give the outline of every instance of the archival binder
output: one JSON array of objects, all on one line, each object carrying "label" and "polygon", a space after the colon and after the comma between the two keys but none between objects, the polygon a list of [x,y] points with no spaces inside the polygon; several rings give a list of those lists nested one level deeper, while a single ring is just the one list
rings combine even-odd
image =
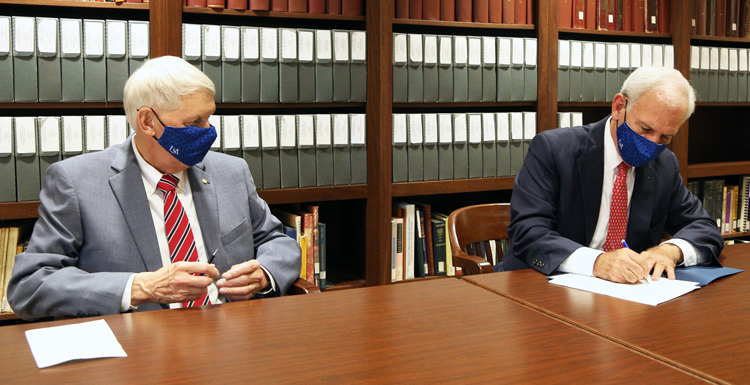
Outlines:
[{"label": "archival binder", "polygon": [[256,115],[241,115],[242,137],[242,144],[243,158],[247,164],[255,185],[256,189],[263,189],[263,176],[262,153],[260,142],[260,134],[259,117]]},{"label": "archival binder", "polygon": [[221,117],[222,134],[221,137],[222,142],[221,145],[224,153],[236,157],[242,158],[241,132],[240,121],[240,117],[236,115],[225,115]]},{"label": "archival binder", "polygon": [[298,29],[298,101],[302,103],[312,103],[316,101],[316,83],[314,56],[314,52],[315,30]]},{"label": "archival binder", "polygon": [[717,102],[719,99],[720,79],[719,75],[720,59],[719,47],[710,47],[710,54],[709,77],[709,85],[708,102]]},{"label": "archival binder", "polygon": [[[62,101],[62,90],[61,67],[58,43],[59,41],[59,21],[55,18],[39,18],[35,19],[37,23],[36,27],[37,35],[36,39],[37,45],[37,57],[38,73],[43,75],[38,77],[39,85],[39,102],[58,102]],[[1,78],[6,75],[0,75]]]},{"label": "archival binder", "polygon": [[[256,27],[250,27],[242,26],[241,31],[242,57],[241,68],[241,99],[243,103],[255,103],[260,102],[260,30]],[[262,184],[257,182],[258,188],[262,188]],[[260,179],[255,178],[256,181]]]},{"label": "archival binder", "polygon": [[[497,98],[497,85],[496,67],[497,63],[496,44],[496,38],[493,36],[484,36],[481,38],[482,44],[482,102],[494,102]],[[535,88],[533,92],[537,92]]]},{"label": "archival binder", "polygon": [[[0,180],[7,181],[4,183],[0,183],[0,202],[16,202],[16,186],[15,155],[13,132],[13,118],[0,116]],[[2,25],[2,19],[0,19],[0,25]]]},{"label": "archival binder", "polygon": [[619,48],[617,43],[607,43],[607,58],[606,81],[606,97],[604,101],[611,102],[620,89],[618,71],[619,62],[618,58]]},{"label": "archival binder", "polygon": [[558,89],[557,98],[558,102],[566,102],[570,100],[570,41],[566,40],[559,40],[558,45],[558,70],[557,74],[558,78]]},{"label": "archival binder", "polygon": [[436,35],[424,35],[423,46],[424,50],[423,65],[423,102],[437,102],[438,100],[439,87],[438,72],[438,44]]},{"label": "archival binder", "polygon": [[124,143],[128,137],[128,127],[127,120],[125,115],[107,115],[106,120],[107,126],[106,131],[107,135],[106,142],[107,147]]},{"label": "archival binder", "polygon": [[103,151],[106,147],[105,140],[106,137],[105,132],[105,116],[99,115],[92,115],[90,116],[84,116],[84,152],[87,153]]},{"label": "archival binder", "polygon": [[315,82],[316,102],[333,102],[333,68],[332,31],[328,30],[315,30]]},{"label": "archival binder", "polygon": [[423,169],[424,181],[434,181],[439,179],[438,137],[438,123],[437,114],[431,113],[423,114]]},{"label": "archival binder", "polygon": [[182,33],[182,45],[183,59],[197,68],[197,69],[202,70],[202,62],[201,58],[202,54],[202,38],[201,25],[197,24],[189,24],[183,24]]},{"label": "archival binder", "polygon": [[241,44],[240,27],[222,26],[221,29],[222,47],[221,56],[222,102],[227,103],[239,103],[242,99],[241,60],[240,62],[241,51],[240,42]]},{"label": "archival binder", "polygon": [[[298,101],[298,84],[297,31],[293,29],[279,28],[279,101],[283,103],[293,103]],[[283,186],[283,177],[282,179],[282,188]]]},{"label": "archival binder", "polygon": [[105,35],[106,39],[106,75],[107,101],[112,102],[120,102],[123,100],[124,86],[129,76],[129,68],[127,54],[128,50],[127,41],[128,43],[127,21],[113,20],[106,20],[106,31]]},{"label": "archival binder", "polygon": [[17,199],[19,202],[24,201],[34,201],[39,200],[39,194],[41,185],[40,170],[40,165],[37,147],[38,134],[37,119],[33,117],[14,117],[14,127],[16,166],[16,179]]},{"label": "archival binder", "polygon": [[148,21],[132,21],[128,21],[128,46],[129,72],[131,75],[144,64],[149,57],[150,53],[150,26]]},{"label": "archival binder", "polygon": [[333,102],[346,102],[351,101],[351,57],[349,54],[349,31],[335,30],[333,32]]},{"label": "archival binder", "polygon": [[38,102],[38,86],[36,44],[35,21],[35,17],[26,17],[12,16],[13,27],[12,31],[13,39],[13,66],[14,98],[15,102]]},{"label": "archival binder", "polygon": [[277,117],[279,130],[279,143],[281,183],[281,188],[294,188],[299,187],[299,171],[298,164],[296,132],[296,115],[284,115]]},{"label": "archival binder", "polygon": [[279,102],[279,64],[278,41],[277,42],[278,30],[275,28],[261,28],[260,33],[261,42],[260,49],[260,59],[261,63],[260,74],[260,101],[264,103],[275,103]]},{"label": "archival binder", "polygon": [[203,49],[201,58],[202,60],[202,71],[214,84],[216,91],[214,97],[214,101],[218,103],[222,102],[223,98],[222,83],[222,49],[221,26],[215,25],[202,25],[201,29],[202,31]]},{"label": "archival binder", "polygon": [[482,177],[487,178],[496,177],[498,176],[497,163],[497,146],[495,117],[495,113],[481,113],[482,121]]},{"label": "archival binder", "polygon": [[603,43],[594,43],[594,83],[593,81],[594,88],[594,102],[603,102],[607,99],[606,76],[606,45]]},{"label": "archival binder", "polygon": [[[5,16],[0,16],[0,73],[5,74],[0,77],[0,102],[14,102],[14,91],[13,69],[12,38],[11,17]],[[4,155],[0,154],[0,167],[4,167],[2,165],[5,157],[12,157],[12,155]],[[0,201],[5,201],[3,197],[3,190],[0,190]],[[13,185],[13,190],[14,196],[13,201],[15,201],[15,188]],[[5,174],[0,174],[1,177]]]},{"label": "archival binder", "polygon": [[408,74],[407,63],[408,59],[407,36],[406,34],[393,34],[393,91],[393,103],[406,103],[408,100]]},{"label": "archival binder", "polygon": [[510,166],[511,176],[515,176],[521,169],[523,162],[523,112],[510,112],[510,134],[511,132],[510,141]]},{"label": "archival binder", "polygon": [[409,168],[407,150],[407,114],[392,114],[392,183],[408,182]]},{"label": "archival binder", "polygon": [[699,82],[696,90],[699,96],[698,100],[704,102],[709,101],[711,76],[710,75],[710,64],[711,58],[710,51],[710,47],[700,47],[700,75],[698,81]]},{"label": "archival binder", "polygon": [[618,93],[626,79],[629,76],[631,63],[630,56],[630,48],[629,43],[618,43],[618,66],[617,70],[618,76],[618,81],[617,91]]},{"label": "archival binder", "polygon": [[524,78],[524,101],[533,101],[537,100],[537,42],[536,38],[525,38],[525,55]]},{"label": "archival binder", "polygon": [[737,102],[738,88],[739,87],[738,80],[738,69],[739,63],[738,50],[734,48],[729,49],[729,70],[727,74],[728,80],[727,82],[728,86],[727,92],[728,90],[727,102]]},{"label": "archival binder", "polygon": [[594,42],[583,42],[582,74],[581,102],[590,102],[594,101],[595,88],[594,83],[595,76],[594,55]]},{"label": "archival binder", "polygon": [[314,115],[297,115],[297,137],[298,141],[297,146],[298,150],[297,154],[298,158],[299,182],[299,187],[315,187],[317,183],[316,162],[315,140],[314,119]]},{"label": "archival binder", "polygon": [[453,55],[452,42],[452,36],[438,36],[438,43],[439,58],[438,67],[438,102],[453,102],[453,64],[452,59]]},{"label": "archival binder", "polygon": [[467,179],[469,176],[469,168],[467,134],[467,114],[463,113],[453,114],[454,144],[454,150],[453,154],[454,158],[454,179]]},{"label": "archival binder", "polygon": [[217,134],[217,136],[210,148],[211,151],[222,152],[223,134],[222,124],[222,120],[220,115],[210,115],[208,119],[209,124],[214,126]]},{"label": "archival binder", "polygon": [[483,173],[482,150],[482,121],[481,114],[475,113],[471,113],[467,115],[468,119],[467,123],[468,129],[468,178],[481,178]]},{"label": "archival binder", "polygon": [[367,71],[366,54],[367,50],[366,41],[366,31],[350,31],[350,44],[351,50],[350,54],[351,60],[350,100],[353,102],[362,102],[366,101],[367,93]]},{"label": "archival binder", "polygon": [[454,165],[453,152],[453,135],[452,122],[453,118],[451,114],[446,113],[438,114],[439,141],[438,142],[438,166],[439,180],[452,180],[453,178]]},{"label": "archival binder", "polygon": [[408,34],[408,64],[407,69],[408,75],[407,84],[408,82],[407,101],[410,102],[423,102],[424,98],[423,71],[423,36],[420,34]]},{"label": "archival binder", "polygon": [[718,88],[718,102],[727,102],[729,84],[728,86],[729,58],[729,49],[721,47],[719,57],[720,58],[718,78],[719,79]]},{"label": "archival binder", "polygon": [[46,172],[50,165],[61,160],[61,129],[59,117],[38,117],[39,135],[39,167],[40,183],[43,182]]},{"label": "archival binder", "polygon": [[424,181],[423,144],[423,122],[421,114],[407,114],[408,134],[408,146],[407,150],[408,166],[408,181],[413,182]]},{"label": "archival binder", "polygon": [[506,177],[511,175],[511,160],[510,145],[509,122],[509,113],[496,113],[497,135],[497,177]]},{"label": "archival binder", "polygon": [[577,102],[581,101],[582,95],[582,69],[583,49],[583,45],[581,41],[571,41],[571,52],[570,67],[569,71],[570,75],[569,85],[570,89],[569,100],[571,102]]},{"label": "archival binder", "polygon": [[83,121],[83,116],[61,116],[62,126],[62,151],[63,159],[69,158],[83,153],[83,142],[84,138]]},{"label": "archival binder", "polygon": [[477,36],[468,36],[468,94],[467,102],[482,102],[482,47],[481,38]]},{"label": "archival binder", "polygon": [[281,183],[280,179],[281,177],[279,155],[280,157],[278,142],[277,117],[273,115],[262,115],[260,119],[261,147],[262,151],[261,155],[263,172],[263,190],[280,188]]},{"label": "archival binder", "polygon": [[536,122],[536,112],[523,112],[524,129],[523,136],[524,143],[523,146],[523,155],[524,159],[528,151],[529,147],[537,131]]},{"label": "archival binder", "polygon": [[349,118],[347,114],[332,114],[333,153],[333,157],[334,185],[347,185],[351,183],[351,156],[349,134]]},{"label": "archival binder", "polygon": [[367,155],[366,132],[366,114],[349,114],[349,125],[351,173],[351,179],[350,184],[354,185],[367,183]]},{"label": "archival binder", "polygon": [[315,131],[316,161],[317,186],[329,186],[333,185],[333,151],[331,125],[332,119],[330,114],[317,114],[315,117]]},{"label": "archival binder", "polygon": [[468,38],[465,36],[453,36],[453,75],[454,79],[453,84],[454,91],[453,98],[453,102],[464,102],[468,101]]},{"label": "archival binder", "polygon": [[747,79],[748,63],[748,49],[742,48],[738,49],[739,56],[738,75],[738,101],[743,102],[748,101],[748,83]]}]

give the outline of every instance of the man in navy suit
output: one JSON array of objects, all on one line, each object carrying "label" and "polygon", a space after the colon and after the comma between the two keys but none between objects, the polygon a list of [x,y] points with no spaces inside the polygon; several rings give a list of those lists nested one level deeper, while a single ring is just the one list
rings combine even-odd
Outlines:
[{"label": "man in navy suit", "polygon": [[[723,247],[723,241],[716,225],[704,210],[699,200],[685,188],[674,153],[665,148],[694,110],[695,93],[685,78],[676,70],[664,68],[641,68],[632,73],[612,102],[611,115],[599,122],[583,126],[545,131],[533,139],[521,170],[515,180],[511,202],[511,222],[508,231],[512,249],[495,269],[501,271],[531,267],[545,274],[565,272],[598,277],[616,282],[636,282],[652,274],[655,280],[666,270],[669,279],[673,279],[676,265],[719,265],[717,258]],[[660,244],[664,231],[673,237]]]}]

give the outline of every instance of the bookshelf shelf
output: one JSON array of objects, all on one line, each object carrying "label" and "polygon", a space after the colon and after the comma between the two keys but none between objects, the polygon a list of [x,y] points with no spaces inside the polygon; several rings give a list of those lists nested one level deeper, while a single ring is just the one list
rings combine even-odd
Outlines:
[{"label": "bookshelf shelf", "polygon": [[286,19],[302,19],[325,20],[351,21],[364,22],[366,17],[362,15],[356,15],[352,16],[348,15],[316,14],[305,13],[285,12],[257,11],[211,8],[185,7],[183,9],[183,13],[190,14],[230,15],[235,16],[256,17]]},{"label": "bookshelf shelf", "polygon": [[38,209],[40,202],[38,201],[32,201],[28,202],[16,202],[0,203],[0,220],[26,219],[31,218],[38,218]]},{"label": "bookshelf shelf", "polygon": [[406,110],[429,109],[449,109],[457,111],[468,108],[486,108],[509,107],[536,107],[536,102],[530,101],[528,102],[454,102],[432,103],[393,103],[393,109]]},{"label": "bookshelf shelf", "polygon": [[750,107],[750,102],[696,102],[696,106],[703,107]]},{"label": "bookshelf shelf", "polygon": [[366,107],[366,103],[362,102],[339,102],[335,103],[217,103],[216,105],[217,109],[239,108],[244,109],[337,109],[341,108],[362,109]]},{"label": "bookshelf shelf", "polygon": [[666,33],[651,33],[639,32],[617,31],[583,29],[571,28],[559,28],[558,32],[562,34],[590,35],[603,36],[622,37],[626,38],[630,37],[639,38],[654,38],[671,39],[673,35]]},{"label": "bookshelf shelf", "polygon": [[703,36],[691,35],[691,42],[714,42],[737,43],[742,43],[746,45],[750,45],[750,38],[721,37],[711,36]]},{"label": "bookshelf shelf", "polygon": [[414,20],[409,19],[393,18],[393,25],[429,26],[438,27],[461,28],[490,29],[517,30],[535,30],[535,25],[517,24],[491,23],[459,22],[453,21]]},{"label": "bookshelf shelf", "polygon": [[514,181],[514,177],[503,177],[499,178],[487,178],[463,180],[422,182],[402,183],[398,183],[392,184],[392,197],[398,197],[458,193],[484,191],[503,190],[508,190],[512,189]]},{"label": "bookshelf shelf", "polygon": [[750,174],[750,161],[744,161],[740,162],[732,162],[712,163],[694,164],[688,165],[687,169],[685,172],[688,178],[719,177],[729,175]]},{"label": "bookshelf shelf", "polygon": [[559,102],[557,107],[575,107],[573,108],[580,107],[611,107],[612,103],[610,102]]},{"label": "bookshelf shelf", "polygon": [[356,185],[354,186],[342,186],[320,187],[284,189],[264,190],[258,190],[258,195],[269,204],[280,204],[327,201],[362,199],[367,198],[367,185]]},{"label": "bookshelf shelf", "polygon": [[131,3],[123,2],[119,3],[111,2],[89,1],[56,0],[55,0],[0,0],[0,4],[15,5],[47,6],[56,7],[87,8],[129,9],[134,10],[149,10],[149,3]]},{"label": "bookshelf shelf", "polygon": [[0,103],[0,110],[5,109],[112,109],[116,108],[121,109],[123,108],[123,102],[101,102],[99,103],[95,102],[93,103]]},{"label": "bookshelf shelf", "polygon": [[0,313],[0,321],[4,321],[15,320],[21,319],[18,316],[13,313],[7,313],[3,312],[5,313]]},{"label": "bookshelf shelf", "polygon": [[732,232],[734,233],[730,233],[722,234],[723,239],[732,239],[741,237],[750,236],[750,232]]}]

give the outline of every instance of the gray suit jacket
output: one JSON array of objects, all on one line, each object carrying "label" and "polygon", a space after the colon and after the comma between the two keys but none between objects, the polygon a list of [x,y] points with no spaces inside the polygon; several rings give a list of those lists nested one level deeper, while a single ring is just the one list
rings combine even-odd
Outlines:
[{"label": "gray suit jacket", "polygon": [[[100,152],[78,156],[53,164],[47,171],[40,197],[39,215],[27,251],[17,256],[12,278],[8,290],[8,299],[16,314],[26,320],[46,316],[89,316],[119,313],[123,293],[131,273],[159,270],[163,267],[153,222],[139,167],[130,140]],[[274,276],[281,296],[299,276],[301,260],[300,250],[295,241],[281,232],[282,225],[271,213],[266,203],[258,197],[248,166],[243,159],[209,151],[203,162],[188,169],[187,173],[207,255],[218,249],[214,263],[221,274],[235,264],[256,259]],[[161,309],[168,306],[154,303],[140,305],[138,311]]]}]

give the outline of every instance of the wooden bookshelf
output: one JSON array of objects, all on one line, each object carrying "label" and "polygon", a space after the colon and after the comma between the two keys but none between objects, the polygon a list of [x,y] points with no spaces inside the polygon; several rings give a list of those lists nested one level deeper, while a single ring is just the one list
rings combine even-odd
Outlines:
[{"label": "wooden bookshelf", "polygon": [[280,204],[312,202],[363,199],[367,198],[367,191],[368,189],[366,185],[355,185],[351,186],[316,187],[306,188],[279,189],[267,190],[259,190],[258,195],[269,204]]},{"label": "wooden bookshelf", "polygon": [[750,236],[750,232],[735,232],[731,233],[723,233],[722,235],[723,239],[731,239],[743,237]]},{"label": "wooden bookshelf", "polygon": [[628,38],[651,38],[658,39],[656,38],[667,39],[672,38],[672,35],[667,33],[650,33],[640,32],[618,31],[596,30],[588,29],[566,28],[559,28],[559,33],[562,34],[589,35],[595,38],[598,37],[614,37],[627,39]]},{"label": "wooden bookshelf", "polygon": [[743,162],[708,163],[702,164],[694,164],[688,165],[687,171],[682,172],[687,175],[687,178],[717,177],[729,175],[733,175],[750,174],[750,161]]},{"label": "wooden bookshelf", "polygon": [[40,202],[38,201],[32,201],[28,202],[20,202],[0,203],[0,220],[26,219],[27,218],[38,218],[38,209]]},{"label": "wooden bookshelf", "polygon": [[2,312],[1,314],[0,312],[0,321],[4,321],[15,320],[21,319],[18,316],[13,313]]},{"label": "wooden bookshelf", "polygon": [[462,180],[440,181],[401,183],[396,183],[392,185],[392,197],[418,196],[444,194],[449,194],[480,191],[507,190],[513,189],[514,177],[502,177],[500,178],[485,178]]},{"label": "wooden bookshelf", "polygon": [[114,2],[88,1],[56,0],[0,0],[0,5],[4,4],[13,5],[24,5],[37,6],[58,7],[81,8],[123,9],[140,10],[149,10],[149,3],[134,3],[122,2],[118,3]]},{"label": "wooden bookshelf", "polygon": [[73,109],[123,109],[123,102],[95,102],[87,103],[83,102],[67,103],[57,103],[43,102],[41,103],[0,103],[0,110],[5,109],[64,109],[66,110]]},{"label": "wooden bookshelf", "polygon": [[264,18],[287,19],[305,19],[329,21],[333,20],[340,21],[346,21],[365,22],[365,16],[357,15],[316,14],[306,13],[284,12],[263,11],[241,10],[214,8],[188,7],[186,5],[183,9],[183,13],[187,14],[212,15],[237,16]]},{"label": "wooden bookshelf", "polygon": [[698,43],[704,42],[709,43],[714,43],[718,42],[725,43],[732,43],[735,47],[737,43],[744,47],[750,46],[750,38],[745,37],[741,38],[735,37],[723,37],[709,36],[705,36],[691,35],[691,41]]},{"label": "wooden bookshelf", "polygon": [[393,25],[425,26],[447,28],[463,28],[486,29],[511,30],[527,30],[531,31],[535,30],[535,26],[526,24],[487,23],[469,22],[445,21],[421,20],[409,19],[393,18]]},{"label": "wooden bookshelf", "polygon": [[367,104],[363,102],[337,102],[335,103],[216,103],[217,109],[227,109],[231,108],[236,109],[316,109],[342,109],[346,108],[351,109],[363,109]]}]

